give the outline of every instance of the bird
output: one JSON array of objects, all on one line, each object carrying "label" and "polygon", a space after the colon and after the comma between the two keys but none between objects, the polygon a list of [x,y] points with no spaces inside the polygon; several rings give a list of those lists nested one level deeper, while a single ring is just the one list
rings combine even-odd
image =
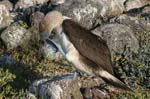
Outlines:
[{"label": "bird", "polygon": [[105,40],[104,40],[100,37],[95,35],[90,31],[83,27],[72,19],[62,15],[63,14],[58,11],[52,11],[48,13],[47,13],[43,20],[40,24],[40,32],[42,33],[46,33],[51,39],[51,40],[56,46],[63,56],[64,57],[71,63],[72,63],[75,68],[79,71],[87,74],[91,76],[101,78],[108,83],[116,87],[123,89],[127,91],[132,91],[132,89],[130,88],[124,83],[114,76],[113,68],[112,64],[110,51],[107,44]]}]

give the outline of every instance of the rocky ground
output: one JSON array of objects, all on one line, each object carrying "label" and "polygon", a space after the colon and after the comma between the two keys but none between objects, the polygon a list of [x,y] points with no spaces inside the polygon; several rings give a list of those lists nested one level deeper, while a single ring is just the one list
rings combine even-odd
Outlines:
[{"label": "rocky ground", "polygon": [[[0,99],[23,99],[30,98],[37,99],[35,98],[54,99],[57,95],[57,99],[99,99],[97,97],[104,99],[106,98],[117,99],[150,99],[150,30],[150,0],[1,0],[0,3]],[[112,59],[116,76],[123,81],[135,91],[133,92],[127,92],[108,86],[104,88],[99,87],[100,82],[97,82],[97,80],[86,77],[73,79],[73,74],[71,74],[74,70],[70,63],[63,59],[60,52],[54,53],[49,44],[40,42],[39,24],[43,18],[46,13],[53,10],[59,10],[63,15],[70,17],[74,20],[78,22],[84,27],[90,30],[95,34],[103,38],[107,43],[112,55]],[[61,89],[56,92],[64,94],[55,95],[54,88]],[[97,95],[94,97],[90,92],[92,88]]]}]

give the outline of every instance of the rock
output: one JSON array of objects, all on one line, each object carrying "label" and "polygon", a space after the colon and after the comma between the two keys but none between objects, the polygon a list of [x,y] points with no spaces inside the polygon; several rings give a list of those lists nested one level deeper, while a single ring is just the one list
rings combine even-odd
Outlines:
[{"label": "rock", "polygon": [[138,41],[134,35],[133,31],[127,26],[120,24],[107,24],[105,25],[95,29],[93,32],[95,34],[101,37],[105,40],[106,40],[107,43],[110,50],[112,54],[117,52],[118,53],[123,53],[124,49],[125,51],[125,46],[127,49],[128,47],[130,51],[133,52],[137,52],[137,51],[139,47]]},{"label": "rock", "polygon": [[58,5],[62,4],[69,1],[64,0],[51,0],[50,4],[51,3],[53,5]]},{"label": "rock", "polygon": [[127,0],[125,3],[126,11],[127,11],[138,8],[144,7],[146,5],[150,4],[150,1],[148,0]]},{"label": "rock", "polygon": [[94,0],[87,0],[89,1],[83,0],[70,0],[68,1],[67,1],[63,4],[57,7],[56,10],[60,11],[60,13],[61,11],[63,15],[66,16],[73,18],[74,20],[78,22],[85,27],[90,28],[92,25],[94,20],[98,13],[98,10],[101,9],[101,6],[99,2],[97,1],[99,0],[92,1]]},{"label": "rock", "polygon": [[[80,91],[81,87],[82,89],[85,88],[91,88],[95,86],[98,86],[104,82],[99,79],[91,78],[80,77],[78,76],[74,78],[75,74],[71,74],[73,73],[69,74],[68,74],[57,76],[50,78],[41,79],[36,81],[31,85],[30,84],[29,90],[31,95],[32,93],[32,98],[34,94],[34,96],[39,96],[35,98],[50,99],[83,99],[82,92]],[[108,93],[106,92],[105,92],[106,95]],[[102,93],[104,94],[104,92]]]},{"label": "rock", "polygon": [[[26,98],[29,99],[37,99],[35,95],[31,93],[27,93],[29,94],[24,98],[26,99]],[[28,97],[29,98],[27,98],[27,97]]]},{"label": "rock", "polygon": [[13,5],[10,1],[6,0],[2,0],[4,1],[0,1],[0,5],[5,5],[9,11],[12,11],[13,7]]},{"label": "rock", "polygon": [[137,17],[133,17],[125,15],[119,15],[121,16],[117,16],[109,20],[109,23],[116,23],[123,24],[131,28],[132,29],[134,34],[136,35],[144,32],[147,31],[147,30],[150,25],[150,21],[149,20],[141,19]]},{"label": "rock", "polygon": [[97,17],[101,16],[102,17],[111,16],[122,13],[124,8],[123,4],[125,0],[120,1],[116,0],[72,0],[68,1],[61,5],[56,8],[56,10],[57,10],[63,13],[63,15],[73,18],[74,20],[78,22],[83,26],[87,28],[91,28],[93,24],[93,23]]},{"label": "rock", "polygon": [[72,99],[72,96],[75,99],[83,99],[83,98],[80,92],[80,85],[78,83],[77,79],[73,79],[74,75],[75,74],[67,74],[69,75],[57,76],[56,77],[49,79],[44,79],[39,81],[35,81],[30,87],[29,90],[37,96],[40,96],[36,98],[47,99]]},{"label": "rock", "polygon": [[15,23],[13,24],[6,29],[1,33],[1,38],[6,46],[8,50],[13,49],[20,45],[22,45],[22,44],[27,42],[31,37],[31,33],[24,28],[19,25],[18,23]]},{"label": "rock", "polygon": [[33,7],[31,6],[36,6],[38,4],[43,4],[49,1],[50,0],[20,0],[16,3],[15,8],[16,9],[17,9],[20,8],[18,9]]},{"label": "rock", "polygon": [[101,10],[100,15],[103,17],[109,17],[117,15],[122,14],[125,8],[124,7],[124,2],[127,0],[102,0],[101,3],[103,5],[103,9]]},{"label": "rock", "polygon": [[[95,87],[91,88],[84,88],[84,94],[83,92],[84,99],[106,99],[110,99],[110,97],[106,91],[101,89],[99,89]],[[99,97],[100,98],[98,98],[98,97]]]},{"label": "rock", "polygon": [[108,92],[104,92],[98,89],[94,88],[92,88],[92,90],[94,94],[93,96],[96,97],[100,97],[100,99],[110,99],[110,96],[106,93]]},{"label": "rock", "polygon": [[0,29],[4,28],[10,25],[11,23],[12,21],[13,23],[12,17],[10,15],[9,10],[7,6],[3,4],[0,4]]},{"label": "rock", "polygon": [[43,13],[39,11],[32,13],[32,15],[30,17],[31,26],[36,30],[39,31],[39,25],[42,20],[44,17],[44,13]]},{"label": "rock", "polygon": [[9,64],[9,65],[17,63],[16,62],[11,56],[3,55],[5,56],[0,56],[0,65],[5,64]]},{"label": "rock", "polygon": [[140,15],[144,16],[148,21],[150,18],[150,6],[147,6],[142,9],[142,14]]},{"label": "rock", "polygon": [[91,88],[85,88],[83,94],[84,97],[90,99],[92,98],[92,92]]},{"label": "rock", "polygon": [[142,10],[142,13],[145,14],[149,14],[150,12],[150,6],[146,6],[148,7],[144,7]]},{"label": "rock", "polygon": [[83,26],[87,28],[91,28],[93,24],[93,23],[97,17],[110,17],[122,14],[124,12],[126,12],[133,9],[138,8],[144,7],[145,5],[149,4],[149,0],[117,0],[69,0],[64,3],[55,9],[63,13],[63,15],[73,18],[74,20],[78,22]]}]

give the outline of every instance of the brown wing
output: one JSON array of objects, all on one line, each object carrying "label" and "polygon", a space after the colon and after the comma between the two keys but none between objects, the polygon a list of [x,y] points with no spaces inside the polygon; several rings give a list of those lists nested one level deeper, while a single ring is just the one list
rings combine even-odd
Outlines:
[{"label": "brown wing", "polygon": [[111,55],[107,45],[106,42],[99,37],[93,34],[88,30],[82,27],[78,24],[75,22],[71,20],[67,19],[68,20],[64,20],[63,25],[64,30],[69,39],[73,44],[79,52],[79,53],[85,57],[86,57],[90,60],[91,60],[100,66],[105,70],[112,74],[113,74],[113,70],[111,62]]}]

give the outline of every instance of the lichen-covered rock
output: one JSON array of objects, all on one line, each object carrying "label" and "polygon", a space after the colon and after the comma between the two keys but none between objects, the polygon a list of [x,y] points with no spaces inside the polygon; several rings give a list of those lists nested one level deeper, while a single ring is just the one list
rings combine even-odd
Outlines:
[{"label": "lichen-covered rock", "polygon": [[57,7],[56,9],[61,12],[62,12],[63,15],[73,18],[75,21],[79,22],[84,26],[88,28],[90,28],[91,27],[94,20],[98,13],[99,9],[101,9],[101,4],[97,1],[99,0],[92,1],[94,0],[87,0],[89,1],[83,0],[70,0],[68,1],[67,1],[63,4]]},{"label": "lichen-covered rock", "polygon": [[118,52],[116,53],[121,53],[126,49],[124,48],[128,48],[131,49],[129,50],[133,52],[137,52],[137,51],[139,47],[138,41],[136,37],[135,37],[133,32],[132,29],[131,29],[128,27],[124,25],[120,24],[107,24],[105,25],[100,27],[94,30],[93,33],[101,37],[105,40],[106,40],[107,43],[110,50],[112,54]]},{"label": "lichen-covered rock", "polygon": [[1,38],[6,46],[8,50],[13,49],[20,45],[22,45],[22,44],[27,42],[31,37],[31,33],[27,30],[21,26],[17,23],[14,23],[1,33]]},{"label": "lichen-covered rock", "polygon": [[1,28],[5,28],[5,27],[10,25],[12,21],[13,21],[11,16],[10,15],[9,10],[7,6],[3,4],[0,4],[0,30]]},{"label": "lichen-covered rock", "polygon": [[43,4],[49,1],[50,0],[20,0],[16,3],[15,8],[15,9],[20,8],[21,9],[22,8],[26,8],[37,5],[38,4]]},{"label": "lichen-covered rock", "polygon": [[148,0],[116,0],[69,0],[64,3],[56,8],[58,10],[63,13],[63,15],[70,17],[77,21],[82,25],[85,27],[90,28],[92,27],[93,23],[97,17],[110,17],[122,14],[122,13],[136,8],[140,8],[145,6],[145,5],[149,4],[150,1]]}]

